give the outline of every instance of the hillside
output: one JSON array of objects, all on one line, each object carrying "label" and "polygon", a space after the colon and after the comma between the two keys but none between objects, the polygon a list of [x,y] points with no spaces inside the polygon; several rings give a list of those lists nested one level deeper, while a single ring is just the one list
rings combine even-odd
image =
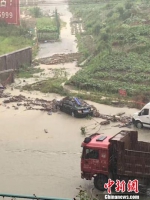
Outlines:
[{"label": "hillside", "polygon": [[[82,19],[82,24],[84,28],[84,32],[76,34],[78,41],[79,52],[82,52],[84,59],[92,55],[92,57],[88,63],[74,76],[70,80],[67,84],[75,86],[79,89],[84,89],[90,91],[94,91],[97,93],[113,94],[118,95],[118,89],[125,89],[129,97],[135,97],[140,94],[148,97],[150,93],[150,1],[146,0],[142,0],[126,1],[122,0],[118,1],[111,0],[107,1],[101,0],[95,1],[83,0],[73,0],[70,4],[70,9],[74,16]],[[90,36],[92,40],[85,39]],[[91,50],[91,46],[95,47]]]}]

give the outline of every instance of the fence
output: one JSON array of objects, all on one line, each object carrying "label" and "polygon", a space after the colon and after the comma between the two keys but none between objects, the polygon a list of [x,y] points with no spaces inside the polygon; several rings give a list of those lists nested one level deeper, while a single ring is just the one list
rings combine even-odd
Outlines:
[{"label": "fence", "polygon": [[60,31],[60,21],[59,16],[57,12],[57,9],[55,9],[55,13],[54,15],[56,26],[56,30],[52,31],[54,30],[37,30],[37,35],[39,43],[40,42],[49,41],[53,42],[51,41],[55,41],[59,39]]},{"label": "fence", "polygon": [[31,199],[34,200],[32,199],[41,200],[70,200],[72,199],[62,198],[48,197],[43,197],[37,196],[34,194],[33,196],[21,195],[7,194],[0,194],[0,196],[4,198],[4,197],[8,197],[16,199],[17,198],[21,199],[19,198],[24,199]]},{"label": "fence", "polygon": [[0,71],[8,70],[11,69],[15,70],[20,68],[21,66],[26,65],[31,65],[32,59],[32,48],[30,47],[22,49],[21,49],[17,51],[7,54],[0,56]]}]

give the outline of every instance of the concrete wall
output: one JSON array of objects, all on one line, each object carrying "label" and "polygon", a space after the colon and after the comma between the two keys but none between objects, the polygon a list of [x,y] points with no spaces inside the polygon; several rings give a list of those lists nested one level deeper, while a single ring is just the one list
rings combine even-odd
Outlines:
[{"label": "concrete wall", "polygon": [[0,56],[0,71],[8,70],[11,69],[15,70],[20,68],[21,66],[26,65],[31,65],[32,59],[32,48],[30,47],[22,49],[21,49],[17,51],[7,54]]},{"label": "concrete wall", "polygon": [[30,67],[32,60],[32,48],[30,47],[22,49],[21,49],[17,51],[7,54],[0,56],[0,83],[4,86],[13,82],[14,80],[14,71],[18,69],[22,66],[25,65],[29,65]]}]

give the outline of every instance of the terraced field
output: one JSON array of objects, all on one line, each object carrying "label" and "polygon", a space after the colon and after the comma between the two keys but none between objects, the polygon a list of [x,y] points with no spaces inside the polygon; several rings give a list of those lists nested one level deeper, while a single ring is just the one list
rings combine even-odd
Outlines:
[{"label": "terraced field", "polygon": [[[82,21],[84,29],[84,33],[77,34],[79,50],[84,55],[84,59],[92,55],[92,59],[73,77],[70,80],[67,84],[75,86],[79,89],[84,89],[90,91],[95,91],[103,93],[118,95],[118,89],[125,89],[129,97],[135,97],[140,94],[145,96],[148,98],[150,94],[150,11],[150,2],[137,0],[133,1],[115,1],[111,0],[108,2],[100,0],[98,1],[87,1],[77,0],[82,4],[77,3],[69,6],[72,12],[73,12],[75,17],[82,18]],[[85,37],[89,37],[89,35],[93,37],[95,48],[92,52],[90,49],[91,45],[86,44],[81,41],[85,41]]]}]

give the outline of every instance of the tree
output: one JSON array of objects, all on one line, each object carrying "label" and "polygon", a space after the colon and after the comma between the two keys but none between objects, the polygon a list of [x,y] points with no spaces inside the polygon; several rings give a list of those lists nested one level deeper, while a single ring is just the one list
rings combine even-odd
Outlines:
[{"label": "tree", "polygon": [[32,8],[29,10],[31,15],[36,18],[38,18],[42,16],[42,13],[40,8],[39,7],[36,7]]}]

